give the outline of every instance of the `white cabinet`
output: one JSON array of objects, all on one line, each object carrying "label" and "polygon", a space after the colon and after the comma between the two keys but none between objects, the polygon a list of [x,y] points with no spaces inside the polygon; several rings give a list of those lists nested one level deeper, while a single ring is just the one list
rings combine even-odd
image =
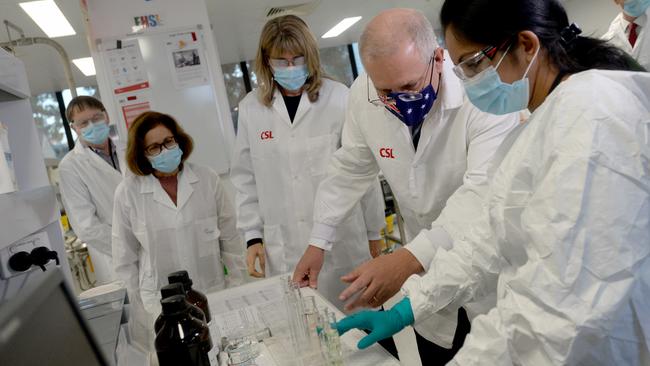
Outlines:
[{"label": "white cabinet", "polygon": [[[16,192],[0,194],[0,258],[5,261],[17,251],[22,250],[26,247],[23,241],[35,234],[47,235],[47,245],[58,253],[61,269],[68,281],[72,281],[67,262],[55,193],[49,182],[29,99],[30,94],[24,64],[18,59],[0,48],[0,120],[6,127],[13,163],[16,186]],[[22,288],[41,275],[42,270],[35,266],[25,272],[14,272],[0,271],[0,302],[14,296]],[[45,268],[52,268],[55,264],[51,262]],[[6,268],[7,263],[1,263],[0,268]]]}]

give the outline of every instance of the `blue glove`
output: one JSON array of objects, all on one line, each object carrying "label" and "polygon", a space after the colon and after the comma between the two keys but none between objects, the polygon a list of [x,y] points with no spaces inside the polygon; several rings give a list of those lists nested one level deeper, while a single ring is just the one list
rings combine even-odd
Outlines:
[{"label": "blue glove", "polygon": [[406,297],[387,311],[362,311],[347,317],[336,323],[336,327],[340,335],[342,335],[351,329],[356,328],[362,329],[370,331],[370,334],[363,338],[357,345],[359,349],[364,349],[379,341],[390,337],[397,333],[405,327],[414,323],[414,317],[409,298]]}]

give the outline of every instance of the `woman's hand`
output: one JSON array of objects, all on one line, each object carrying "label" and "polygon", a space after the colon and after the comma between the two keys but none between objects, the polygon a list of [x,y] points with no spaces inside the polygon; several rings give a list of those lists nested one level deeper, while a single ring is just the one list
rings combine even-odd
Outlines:
[{"label": "woman's hand", "polygon": [[[247,266],[248,272],[252,277],[261,278],[265,278],[265,255],[264,248],[262,243],[258,243],[248,247],[247,252]],[[255,265],[256,259],[259,261],[259,267],[262,272],[258,272]]]}]

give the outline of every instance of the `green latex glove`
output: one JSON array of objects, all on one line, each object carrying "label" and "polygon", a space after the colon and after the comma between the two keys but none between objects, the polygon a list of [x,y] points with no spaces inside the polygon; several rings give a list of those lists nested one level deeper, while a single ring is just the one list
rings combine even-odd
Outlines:
[{"label": "green latex glove", "polygon": [[370,334],[363,338],[357,345],[359,349],[364,349],[379,341],[390,337],[397,333],[405,327],[414,324],[414,317],[409,298],[407,296],[388,311],[362,311],[347,317],[336,323],[336,327],[340,335],[342,335],[351,329],[356,328],[370,331]]}]

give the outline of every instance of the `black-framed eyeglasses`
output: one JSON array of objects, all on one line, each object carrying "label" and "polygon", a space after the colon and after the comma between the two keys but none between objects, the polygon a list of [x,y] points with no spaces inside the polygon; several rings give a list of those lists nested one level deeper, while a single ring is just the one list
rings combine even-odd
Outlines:
[{"label": "black-framed eyeglasses", "polygon": [[[395,100],[390,96],[384,94],[380,95],[378,93],[378,98],[370,100],[370,84],[368,75],[366,75],[368,79],[367,82],[367,99],[369,103],[379,107],[390,106],[395,105]],[[419,91],[401,91],[397,94],[397,98],[403,101],[409,102],[410,101],[416,101],[422,99],[423,97],[422,93],[418,90]],[[433,69],[433,65],[435,64],[435,60],[434,55],[432,55],[427,65],[427,68],[424,73],[419,79],[420,80],[425,77],[427,72],[431,69],[431,73],[429,81],[429,85],[432,83]]]},{"label": "black-framed eyeglasses", "polygon": [[145,148],[145,154],[149,156],[155,156],[161,153],[163,147],[168,150],[172,149],[178,145],[177,142],[173,136],[171,136],[164,139],[162,143],[153,143]]},{"label": "black-framed eyeglasses", "polygon": [[[504,56],[510,48],[512,44],[509,39],[498,46],[488,46],[481,50],[475,53],[453,67],[454,73],[462,80],[468,80],[477,75],[489,67],[497,52],[507,46]],[[502,56],[496,67],[500,64],[504,57]]]}]

